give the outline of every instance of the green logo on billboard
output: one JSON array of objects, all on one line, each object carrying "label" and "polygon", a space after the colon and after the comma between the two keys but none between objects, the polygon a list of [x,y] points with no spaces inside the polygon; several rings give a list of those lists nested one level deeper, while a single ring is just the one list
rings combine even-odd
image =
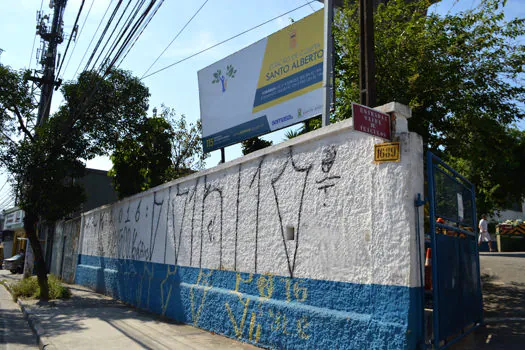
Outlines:
[{"label": "green logo on billboard", "polygon": [[224,93],[226,91],[228,78],[232,79],[234,78],[237,71],[233,66],[234,65],[228,65],[226,68],[226,78],[223,73],[221,69],[218,69],[216,73],[213,74],[214,79],[212,81],[213,84],[217,83],[221,83],[222,92]]}]

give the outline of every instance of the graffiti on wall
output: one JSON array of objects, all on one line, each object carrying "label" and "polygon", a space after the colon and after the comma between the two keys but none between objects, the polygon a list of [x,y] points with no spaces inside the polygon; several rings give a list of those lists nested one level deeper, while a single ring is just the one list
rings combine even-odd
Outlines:
[{"label": "graffiti on wall", "polygon": [[[290,146],[281,156],[271,162],[262,157],[252,164],[239,164],[229,176],[218,177],[204,176],[126,201],[85,215],[83,223],[83,254],[121,259],[169,264],[159,288],[160,312],[165,315],[172,305],[175,291],[179,286],[173,281],[179,265],[199,267],[198,275],[189,288],[189,312],[191,324],[198,326],[210,292],[213,287],[213,270],[237,271],[235,286],[230,292],[234,297],[223,301],[224,309],[236,338],[259,342],[263,325],[270,325],[271,332],[308,340],[311,320],[308,314],[291,317],[270,302],[274,297],[274,289],[280,289],[286,303],[305,303],[309,291],[293,278],[299,257],[306,196],[309,190],[325,206],[341,178],[339,174],[334,175],[332,169],[337,162],[337,145],[330,145],[322,149],[319,156],[308,160],[295,154]],[[260,275],[261,263],[260,251],[269,240],[280,241],[282,274],[289,277],[280,276],[265,272]],[[132,301],[139,307],[150,308],[152,284],[155,274],[154,265],[144,264],[143,271],[138,271],[140,279]],[[268,227],[276,234],[270,237],[261,235],[261,231],[268,232]],[[245,288],[254,288],[255,293],[242,293]],[[290,226],[293,230],[293,237],[287,237]],[[321,191],[322,197],[316,195]]]},{"label": "graffiti on wall", "polygon": [[[266,233],[269,227],[275,234],[271,237],[263,237],[266,242],[270,239],[281,241],[280,261],[285,264],[283,269],[292,279],[298,262],[301,243],[306,191],[319,191],[323,196],[314,196],[326,207],[330,194],[336,193],[341,174],[333,174],[332,169],[337,162],[337,146],[331,145],[324,148],[318,158],[308,161],[295,156],[291,147],[277,161],[267,162],[263,156],[254,164],[239,164],[232,176],[214,177],[205,176],[130,200],[85,215],[83,223],[84,254],[169,264],[260,273],[261,230],[263,225]],[[243,255],[243,267],[239,266],[241,251]],[[293,229],[293,237],[288,237],[286,232]],[[248,244],[246,234],[254,235]]]},{"label": "graffiti on wall", "polygon": [[[402,185],[410,179],[410,165],[400,163],[378,166],[361,154],[367,149],[358,143],[373,143],[368,136],[356,136],[357,142],[342,133],[332,138],[301,144],[255,158],[160,187],[109,206],[92,211],[83,216],[78,283],[93,286],[134,305],[215,332],[254,343],[277,348],[314,348],[318,345],[335,348],[347,346],[358,348],[376,338],[380,348],[387,337],[393,348],[405,348],[410,297],[406,283],[410,268],[408,257],[409,235],[393,234],[399,241],[392,249],[392,243],[379,238],[383,234],[393,232],[405,220],[407,205],[393,205],[374,211],[381,198],[405,200],[409,195]],[[350,345],[332,342],[342,335],[355,342]],[[395,228],[389,219],[398,217]],[[371,255],[372,244],[379,253]],[[381,197],[374,193],[380,187]]]}]

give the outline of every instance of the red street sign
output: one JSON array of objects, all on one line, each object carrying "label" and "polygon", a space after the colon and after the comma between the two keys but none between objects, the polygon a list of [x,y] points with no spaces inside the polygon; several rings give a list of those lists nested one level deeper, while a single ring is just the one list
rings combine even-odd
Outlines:
[{"label": "red street sign", "polygon": [[354,130],[363,132],[386,139],[391,140],[391,119],[389,115],[378,111],[371,108],[354,103],[352,103],[352,111]]}]

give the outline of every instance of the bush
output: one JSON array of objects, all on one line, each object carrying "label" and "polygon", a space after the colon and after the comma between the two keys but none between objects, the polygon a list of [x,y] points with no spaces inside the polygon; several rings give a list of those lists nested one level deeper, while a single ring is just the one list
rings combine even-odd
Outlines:
[{"label": "bush", "polygon": [[[36,276],[31,276],[33,277],[25,278],[15,283],[12,283],[10,286],[13,293],[13,299],[18,299],[19,297],[26,298],[40,299],[40,288]],[[66,299],[71,296],[71,292],[68,287],[63,286],[59,279],[53,275],[48,275],[49,295],[49,299]]]}]

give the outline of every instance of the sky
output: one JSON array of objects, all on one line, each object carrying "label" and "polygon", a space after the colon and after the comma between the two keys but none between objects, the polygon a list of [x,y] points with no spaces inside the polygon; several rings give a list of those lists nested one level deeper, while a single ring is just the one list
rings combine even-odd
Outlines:
[{"label": "sky", "polygon": [[[177,113],[186,115],[189,121],[197,121],[200,117],[197,71],[269,35],[323,7],[322,3],[305,0],[200,0],[186,1],[166,0],[119,68],[129,70],[135,75],[141,77],[186,23],[205,2],[203,7],[181,34],[158,60],[148,74],[167,66],[270,19],[300,6],[301,8],[259,28],[143,80],[150,92],[150,115],[153,108],[164,104],[175,109]],[[25,0],[16,2],[0,0],[0,47],[3,51],[0,57],[0,62],[15,69],[37,68],[35,56],[40,45],[40,38],[35,36],[36,13],[41,7],[45,14],[53,15],[48,0]],[[62,75],[64,80],[75,80],[75,71],[81,72],[87,59],[82,60],[86,52],[91,53],[94,42],[89,45],[104,14],[109,5],[113,6],[116,0],[86,0],[79,22],[80,34],[69,49],[66,61],[67,67]],[[479,0],[444,0],[432,6],[431,10],[440,14],[453,13],[477,6]],[[82,0],[68,0],[64,17],[64,31],[66,38],[58,51],[63,53],[76,16]],[[0,169],[0,211],[13,204],[8,199],[10,185],[5,183],[7,178],[4,170]],[[520,0],[508,0],[505,12],[508,17],[525,17],[525,9]],[[113,165],[106,156],[87,162],[88,167],[107,170]],[[242,156],[239,145],[226,147],[226,161]],[[220,151],[213,151],[207,161],[207,168],[217,165],[220,159]],[[284,139],[284,130],[263,137],[277,144]],[[54,93],[51,111],[56,110],[62,100],[60,93]]]}]

